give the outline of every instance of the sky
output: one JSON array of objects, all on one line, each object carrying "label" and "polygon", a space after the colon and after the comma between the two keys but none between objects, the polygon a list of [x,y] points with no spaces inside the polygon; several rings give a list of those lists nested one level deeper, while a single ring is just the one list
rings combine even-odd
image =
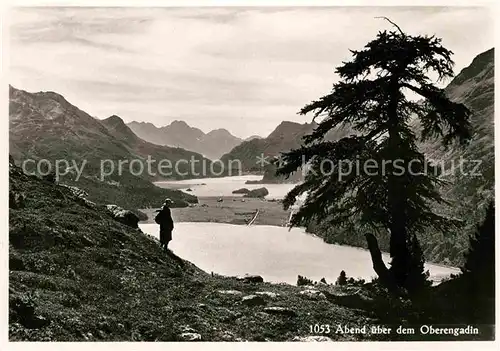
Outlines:
[{"label": "sky", "polygon": [[68,101],[96,118],[103,119],[115,114],[126,122],[137,121],[150,122],[158,126],[168,125],[175,120],[183,120],[205,132],[223,127],[242,139],[254,135],[266,136],[282,121],[311,122],[312,116],[301,116],[296,113],[307,103],[329,93],[333,83],[338,80],[333,69],[351,57],[350,49],[360,49],[380,31],[394,29],[387,21],[373,17],[387,16],[409,34],[435,35],[443,39],[442,44],[454,52],[455,73],[470,64],[475,55],[494,47],[493,12],[486,8],[456,7],[309,7],[260,8],[256,7],[168,8],[14,8],[9,16],[9,81],[14,87],[31,92],[54,91],[63,95]]}]

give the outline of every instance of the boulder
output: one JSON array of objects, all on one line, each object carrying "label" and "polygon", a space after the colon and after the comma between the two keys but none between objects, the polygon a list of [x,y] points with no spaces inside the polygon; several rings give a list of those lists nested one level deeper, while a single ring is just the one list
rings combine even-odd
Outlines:
[{"label": "boulder", "polygon": [[348,307],[363,309],[372,307],[374,302],[373,298],[366,296],[358,291],[354,293],[340,294],[337,293],[333,294],[331,293],[327,295],[328,300],[336,304],[341,305]]},{"label": "boulder", "polygon": [[292,341],[307,342],[329,342],[333,341],[332,339],[326,336],[316,335],[313,335],[309,336],[301,337],[297,336],[292,339]]},{"label": "boulder", "polygon": [[255,296],[256,295],[267,297],[273,299],[274,299],[280,296],[280,294],[272,292],[267,291],[263,291],[261,292],[255,292]]},{"label": "boulder", "polygon": [[263,187],[261,188],[254,189],[245,194],[244,197],[253,198],[263,198],[269,194],[269,192],[267,188]]},{"label": "boulder", "polygon": [[89,194],[85,191],[75,186],[66,185],[64,184],[59,184],[62,186],[70,190],[73,195],[80,198],[87,198]]},{"label": "boulder", "polygon": [[233,341],[235,340],[235,336],[232,332],[228,331],[222,331],[220,334],[220,338],[224,341]]},{"label": "boulder", "polygon": [[242,317],[242,316],[241,312],[233,311],[225,307],[220,307],[218,308],[217,309],[217,315],[220,320],[226,323],[235,321]]},{"label": "boulder", "polygon": [[139,217],[134,213],[132,211],[126,210],[116,205],[108,204],[107,206],[106,204],[106,209],[111,215],[114,219],[124,224],[133,228],[138,228]]},{"label": "boulder", "polygon": [[217,292],[221,294],[228,295],[241,295],[242,293],[241,291],[235,290],[218,290]]},{"label": "boulder", "polygon": [[75,186],[66,185],[64,184],[59,184],[62,186],[70,190],[71,193],[81,201],[85,205],[90,208],[96,209],[96,204],[93,202],[87,199],[87,198],[89,194],[85,191]]},{"label": "boulder", "polygon": [[180,332],[187,333],[196,333],[196,330],[191,327],[188,325],[183,325],[178,328],[182,331]]},{"label": "boulder", "polygon": [[180,334],[180,339],[183,341],[200,341],[202,338],[200,334],[199,333],[188,332]]},{"label": "boulder", "polygon": [[263,297],[256,295],[247,295],[249,296],[245,296],[242,298],[242,302],[244,305],[251,306],[255,306],[264,305],[267,303],[266,302]]},{"label": "boulder", "polygon": [[281,307],[277,306],[275,307],[268,307],[264,308],[264,312],[268,313],[269,314],[286,316],[295,317],[297,316],[297,313],[293,310],[285,307]]},{"label": "boulder", "polygon": [[299,294],[300,295],[305,298],[312,300],[325,300],[326,298],[325,294],[322,292],[318,290],[314,289],[305,289],[307,290],[300,291]]}]

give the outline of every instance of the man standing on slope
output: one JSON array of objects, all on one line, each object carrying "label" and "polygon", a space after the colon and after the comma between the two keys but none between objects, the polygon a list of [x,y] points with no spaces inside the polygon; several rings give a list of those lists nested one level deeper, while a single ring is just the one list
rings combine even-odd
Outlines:
[{"label": "man standing on slope", "polygon": [[160,242],[166,252],[168,248],[168,244],[172,239],[172,232],[174,228],[173,220],[171,214],[169,206],[173,203],[168,197],[164,203],[161,209],[155,218],[155,222],[160,225]]}]

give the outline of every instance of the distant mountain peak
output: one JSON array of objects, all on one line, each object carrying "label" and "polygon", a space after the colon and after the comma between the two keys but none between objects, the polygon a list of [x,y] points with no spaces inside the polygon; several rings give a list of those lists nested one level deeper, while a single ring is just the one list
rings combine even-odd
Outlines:
[{"label": "distant mountain peak", "polygon": [[241,139],[232,135],[227,129],[221,128],[213,130],[206,134],[201,130],[191,126],[183,120],[174,120],[168,125],[161,127],[157,127],[150,123],[142,123],[134,122],[128,123],[128,126],[140,137],[146,140],[159,145],[167,145],[176,147],[180,147],[200,153],[211,159],[217,159],[242,141]]},{"label": "distant mountain peak", "polygon": [[117,124],[121,124],[125,125],[125,124],[122,118],[116,115],[113,115],[109,117],[103,120],[105,121],[112,122]]},{"label": "distant mountain peak", "polygon": [[488,50],[474,57],[474,58],[470,65],[462,69],[455,77],[450,83],[446,90],[449,90],[453,87],[461,84],[470,79],[479,79],[479,76],[489,64],[493,70],[494,58],[494,47]]},{"label": "distant mountain peak", "polygon": [[175,121],[171,122],[169,126],[173,127],[175,126],[180,127],[191,128],[185,121],[181,120],[173,120]]},{"label": "distant mountain peak", "polygon": [[153,123],[149,122],[145,122],[141,121],[141,122],[136,121],[132,121],[132,122],[127,123],[127,125],[131,125],[152,126],[156,128],[156,127]]},{"label": "distant mountain peak", "polygon": [[255,139],[262,139],[264,138],[258,135],[253,135],[251,136],[246,138],[245,141],[249,141]]},{"label": "distant mountain peak", "polygon": [[222,128],[217,128],[219,129],[215,129],[207,133],[206,135],[223,135],[235,137],[226,129]]}]

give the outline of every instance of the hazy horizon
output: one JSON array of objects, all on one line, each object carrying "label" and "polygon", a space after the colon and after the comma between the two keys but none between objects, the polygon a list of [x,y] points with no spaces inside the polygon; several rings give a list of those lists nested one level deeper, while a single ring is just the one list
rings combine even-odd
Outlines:
[{"label": "hazy horizon", "polygon": [[68,101],[96,118],[103,119],[116,114],[127,123],[133,121],[154,123],[158,128],[178,119],[205,132],[222,128],[241,138],[257,135],[265,137],[283,120],[301,123],[311,122],[311,116],[296,115],[302,106],[328,93],[337,79],[333,71],[341,62],[350,59],[349,49],[360,49],[380,31],[393,29],[387,21],[373,17],[386,15],[409,34],[429,34],[443,38],[443,45],[454,52],[455,74],[468,65],[476,55],[494,47],[493,14],[488,8],[454,7],[327,7],[315,8],[303,7],[263,8],[245,7],[161,8],[14,8],[10,15],[10,83],[16,88],[32,92],[53,91],[63,95]]}]

